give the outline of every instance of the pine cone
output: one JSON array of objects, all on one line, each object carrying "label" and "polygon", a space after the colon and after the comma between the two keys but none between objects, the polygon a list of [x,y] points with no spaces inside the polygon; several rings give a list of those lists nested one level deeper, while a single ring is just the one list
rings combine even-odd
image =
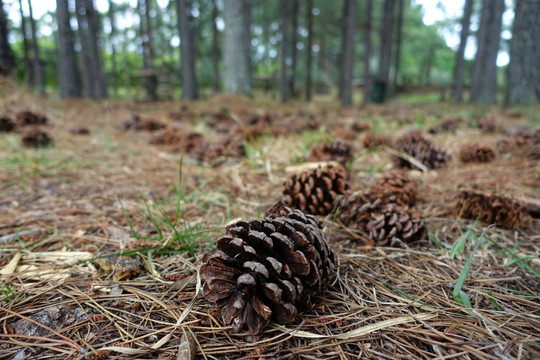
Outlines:
[{"label": "pine cone", "polygon": [[499,125],[494,118],[482,118],[478,120],[477,119],[476,123],[478,127],[482,132],[483,134],[487,134],[494,133],[499,129]]},{"label": "pine cone", "polygon": [[222,319],[226,325],[232,324],[234,330],[247,329],[252,334],[259,334],[270,320],[283,324],[291,323],[295,318],[297,312],[306,308],[311,304],[311,297],[324,290],[334,272],[336,257],[328,244],[319,222],[314,216],[305,214],[299,210],[290,210],[279,201],[263,219],[242,220],[227,227],[226,234],[217,240],[217,252],[207,257],[200,269],[200,274],[203,281],[203,295],[222,309]]},{"label": "pine cone", "polygon": [[21,126],[36,125],[43,125],[47,124],[48,120],[46,116],[32,112],[33,111],[22,111],[16,114],[16,120],[17,124]]},{"label": "pine cone", "polygon": [[345,143],[341,141],[337,141],[332,143],[324,143],[316,145],[310,148],[309,153],[307,157],[308,161],[329,161],[333,160],[338,162],[344,165],[351,159],[352,155],[352,151],[350,146]]},{"label": "pine cone", "polygon": [[418,240],[423,236],[425,228],[424,221],[420,212],[410,209],[406,206],[402,207],[393,202],[389,202],[385,203],[382,198],[377,199],[371,202],[356,194],[350,194],[339,199],[337,203],[340,210],[339,220],[344,224],[350,228],[361,230],[368,234],[368,238],[373,241],[376,245],[381,246],[389,245],[394,246],[399,244],[399,240],[406,242],[412,242]]},{"label": "pine cone", "polygon": [[14,130],[15,126],[15,124],[10,118],[6,117],[0,117],[0,132],[9,132]]},{"label": "pine cone", "polygon": [[37,127],[31,127],[24,132],[22,136],[22,140],[23,144],[27,147],[32,147],[36,148],[45,147],[52,143],[52,138],[46,132],[42,130]]},{"label": "pine cone", "polygon": [[363,142],[363,147],[367,149],[369,149],[384,145],[391,145],[391,141],[389,137],[369,133],[364,137]]},{"label": "pine cone", "polygon": [[184,153],[188,153],[205,143],[203,135],[195,132],[188,131],[178,128],[171,127],[158,132],[150,140],[150,144],[163,145],[167,145],[170,151],[178,151]]},{"label": "pine cone", "polygon": [[413,179],[404,171],[392,171],[384,175],[376,181],[370,188],[366,194],[370,201],[374,201],[380,198],[384,201],[388,202],[391,197],[395,198],[396,203],[401,206],[410,206],[415,202],[417,191],[417,181]]},{"label": "pine cone", "polygon": [[133,115],[132,117],[127,119],[122,123],[122,127],[125,132],[130,130],[137,131],[154,131],[162,129],[166,127],[166,125],[160,122],[153,119],[142,118],[138,115]]},{"label": "pine cone", "polygon": [[[440,168],[446,166],[451,157],[451,156],[447,151],[432,144],[428,139],[424,138],[420,132],[416,130],[414,130],[397,139],[397,148],[413,157],[428,168],[433,169]],[[415,168],[415,166],[405,159],[394,155],[392,158],[396,166],[402,168]]]},{"label": "pine cone", "polygon": [[346,179],[346,170],[341,166],[334,166],[330,165],[326,167],[291,175],[284,185],[283,195],[284,195],[283,201],[288,206],[299,209],[307,213],[315,215],[328,215],[333,209],[335,200],[339,194],[344,194],[348,186]]},{"label": "pine cone", "polygon": [[449,132],[453,134],[455,134],[456,130],[460,126],[458,125],[464,121],[460,118],[445,118],[441,120],[440,124],[437,125],[433,127],[429,130],[429,133],[434,134],[436,134],[442,132]]},{"label": "pine cone", "polygon": [[190,151],[190,156],[201,161],[212,162],[216,162],[215,165],[217,165],[227,158],[229,157],[233,157],[237,158],[245,155],[244,147],[237,137],[231,136],[225,136],[215,142],[209,143],[202,142]]},{"label": "pine cone", "polygon": [[489,224],[496,224],[506,228],[512,229],[522,227],[527,216],[524,206],[520,203],[511,198],[495,194],[486,194],[475,191],[467,191],[465,190],[460,192],[456,208],[457,215],[464,218],[475,219],[480,217],[480,221]]},{"label": "pine cone", "polygon": [[471,143],[463,146],[460,152],[460,158],[463,163],[468,163],[472,162],[479,163],[485,163],[493,161],[495,158],[495,150],[489,146],[476,143]]}]

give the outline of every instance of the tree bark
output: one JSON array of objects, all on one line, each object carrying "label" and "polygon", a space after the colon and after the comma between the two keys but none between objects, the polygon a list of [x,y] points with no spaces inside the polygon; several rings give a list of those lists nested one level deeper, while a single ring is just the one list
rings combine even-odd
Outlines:
[{"label": "tree bark", "polygon": [[220,91],[220,84],[219,61],[220,57],[219,38],[219,34],[216,21],[218,17],[218,9],[217,5],[216,0],[213,0],[212,5],[213,5],[212,10],[212,52],[213,74],[213,89],[216,94]]},{"label": "tree bark", "polygon": [[150,19],[150,0],[139,0],[137,5],[140,23],[140,35],[142,40],[143,64],[144,69],[149,71],[144,78],[145,86],[147,94],[146,95],[146,99],[150,101],[156,101],[158,97],[157,94],[157,76],[153,72],[155,71],[154,66],[154,53],[152,37],[152,29]]},{"label": "tree bark", "polygon": [[60,86],[60,94],[61,98],[82,97],[81,81],[74,47],[73,33],[70,22],[70,16],[67,0],[56,0],[57,6],[56,12],[58,31],[58,79]]},{"label": "tree bark", "polygon": [[371,39],[372,17],[372,0],[367,0],[365,17],[364,36],[364,52],[363,56],[364,74],[363,97],[363,103],[367,103],[370,101],[371,87],[370,61],[371,59]]},{"label": "tree bark", "polygon": [[390,97],[396,95],[397,91],[399,71],[400,71],[401,53],[402,41],[403,33],[402,29],[404,12],[404,0],[398,0],[398,11],[395,29],[396,41],[395,48],[395,52],[393,57],[394,61],[394,67],[393,78],[390,84],[390,90],[389,88]]},{"label": "tree bark", "polygon": [[343,47],[341,79],[342,79],[341,86],[342,86],[341,97],[342,105],[347,106],[352,105],[352,83],[354,59],[354,36],[356,28],[356,0],[345,0],[344,9],[344,30]]},{"label": "tree bark", "polygon": [[187,100],[192,100],[197,99],[198,95],[196,74],[195,69],[195,51],[193,31],[190,14],[191,12],[191,5],[189,0],[177,0],[178,27],[181,40],[181,67],[182,89],[182,99]]},{"label": "tree bark", "polygon": [[471,87],[470,101],[475,103],[494,104],[496,101],[497,87],[497,66],[496,64],[499,46],[502,24],[502,18],[505,8],[504,0],[483,0],[480,24],[477,39],[477,52],[475,57],[474,68]]},{"label": "tree bark", "polygon": [[251,94],[252,88],[250,51],[251,35],[249,31],[250,25],[251,11],[250,0],[226,0],[224,4],[223,16],[225,24],[224,44],[223,51],[224,60],[223,83],[225,92]]},{"label": "tree bark", "polygon": [[540,79],[540,1],[536,0],[517,0],[514,21],[512,31],[512,38],[510,44],[510,62],[507,71],[507,81],[505,95],[505,106],[526,105],[534,105],[536,96],[535,92],[537,84]]},{"label": "tree bark", "polygon": [[[389,81],[391,60],[393,39],[394,19],[395,0],[386,0],[384,1],[380,33],[381,40],[379,62],[378,80],[386,87],[389,85]],[[386,91],[383,97],[384,99],[386,96]]]},{"label": "tree bark", "polygon": [[19,4],[19,8],[21,17],[21,32],[23,39],[24,62],[25,66],[25,71],[24,78],[25,76],[25,81],[30,88],[33,81],[32,66],[32,62],[31,62],[29,53],[30,51],[30,46],[28,42],[27,26],[26,22],[26,18],[23,11],[22,4],[22,0],[18,0]]},{"label": "tree bark", "polygon": [[281,102],[284,103],[288,101],[289,94],[288,93],[288,73],[287,69],[288,47],[289,46],[288,39],[288,6],[287,8],[288,0],[281,0],[280,7],[280,15],[281,21],[280,30],[282,38],[281,47],[281,64],[280,75],[281,73],[280,88]]},{"label": "tree bark", "polygon": [[113,93],[116,96],[118,93],[118,77],[117,60],[116,37],[117,32],[115,18],[115,6],[114,1],[110,0],[108,1],[109,7],[108,16],[111,24],[110,39],[112,51],[111,58],[112,65],[111,74]]},{"label": "tree bark", "polygon": [[81,40],[81,51],[83,55],[83,62],[84,66],[89,68],[84,70],[83,82],[87,88],[87,95],[94,99],[103,99],[107,98],[107,90],[105,77],[102,70],[103,68],[98,45],[98,17],[93,5],[93,0],[76,0],[77,16],[79,27],[79,33]]},{"label": "tree bark", "polygon": [[15,66],[15,59],[12,50],[8,41],[7,17],[4,9],[3,0],[0,0],[0,75],[5,76],[9,75],[13,70]]},{"label": "tree bark", "polygon": [[299,0],[291,0],[293,1],[291,17],[292,15],[291,48],[291,62],[289,78],[289,94],[291,98],[297,98],[296,87],[297,58],[298,56],[297,46],[298,38],[298,27],[299,5]]},{"label": "tree bark", "polygon": [[33,65],[35,77],[35,84],[38,89],[39,95],[45,95],[45,87],[43,69],[40,57],[39,46],[37,36],[37,32],[34,18],[33,17],[33,11],[32,7],[31,0],[28,0],[29,12],[29,17],[31,28],[32,36],[33,60]]},{"label": "tree bark", "polygon": [[312,93],[312,58],[313,36],[313,13],[312,15],[313,7],[313,0],[307,0],[306,12],[307,22],[307,28],[308,34],[306,50],[306,85],[305,83],[306,99],[307,101],[311,101]]},{"label": "tree bark", "polygon": [[466,0],[464,10],[463,17],[461,23],[461,27],[460,42],[458,50],[456,54],[456,60],[453,72],[454,76],[451,94],[452,99],[457,102],[463,102],[463,95],[465,75],[465,60],[464,55],[467,41],[469,34],[470,22],[473,6],[473,0]]}]

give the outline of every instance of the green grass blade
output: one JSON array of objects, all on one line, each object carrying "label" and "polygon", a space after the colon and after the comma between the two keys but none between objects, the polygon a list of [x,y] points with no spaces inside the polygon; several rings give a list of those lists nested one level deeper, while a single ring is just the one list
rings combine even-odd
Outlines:
[{"label": "green grass blade", "polygon": [[466,242],[467,239],[471,238],[474,234],[474,226],[478,223],[479,219],[479,216],[467,230],[466,232],[460,235],[453,245],[450,251],[450,258],[453,259],[457,253],[463,253]]},{"label": "green grass blade", "polygon": [[117,196],[117,198],[120,204],[123,214],[128,225],[132,233],[132,235],[135,239],[139,240],[140,238],[136,231],[133,227],[131,223],[128,218],[127,213],[119,196]]}]

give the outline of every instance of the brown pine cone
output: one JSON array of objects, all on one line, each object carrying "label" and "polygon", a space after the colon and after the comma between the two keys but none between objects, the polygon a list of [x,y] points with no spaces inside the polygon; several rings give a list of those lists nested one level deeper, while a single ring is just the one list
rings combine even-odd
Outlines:
[{"label": "brown pine cone", "polygon": [[[414,130],[399,138],[396,142],[397,148],[401,151],[406,153],[411,156],[430,169],[434,169],[447,166],[447,165],[452,156],[447,151],[432,144],[428,139],[424,138],[420,132],[416,130]],[[392,158],[395,165],[400,168],[417,168],[411,162],[401,157],[394,155]]]},{"label": "brown pine cone", "polygon": [[387,145],[391,145],[391,139],[387,137],[386,136],[369,133],[364,137],[363,142],[363,147],[367,149],[371,149],[380,146]]},{"label": "brown pine cone", "polygon": [[485,163],[493,161],[495,158],[495,150],[489,146],[476,143],[471,143],[463,146],[460,152],[460,158],[463,163],[468,163],[472,162],[477,163]]},{"label": "brown pine cone", "polygon": [[382,246],[388,245],[393,246],[399,245],[400,241],[407,242],[412,242],[421,239],[425,231],[424,222],[421,212],[411,209],[406,206],[402,207],[391,201],[385,203],[381,197],[371,202],[362,197],[354,194],[350,194],[339,199],[337,203],[340,211],[339,218],[343,224],[350,228],[359,230],[365,232],[370,240],[374,241],[375,245]]},{"label": "brown pine cone", "polygon": [[315,162],[320,161],[330,161],[334,160],[344,165],[351,159],[352,155],[352,151],[350,146],[344,142],[340,141],[338,141],[331,143],[324,143],[316,145],[310,148],[307,160]]},{"label": "brown pine cone", "polygon": [[22,111],[16,114],[15,118],[18,125],[22,126],[35,125],[43,125],[47,124],[48,120],[46,116],[27,110],[26,111]]},{"label": "brown pine cone", "polygon": [[339,194],[344,194],[348,186],[346,179],[346,169],[339,165],[335,166],[330,165],[324,168],[321,168],[305,171],[299,174],[292,174],[288,179],[284,185],[283,196],[283,200],[286,205],[293,208],[297,208],[307,213],[315,215],[328,215],[333,209],[335,200]]},{"label": "brown pine cone", "polygon": [[479,217],[482,222],[488,224],[496,224],[509,229],[519,228],[523,226],[527,215],[524,206],[519,202],[511,198],[495,194],[486,194],[481,192],[462,190],[459,194],[456,210],[457,215],[464,218],[475,219]]},{"label": "brown pine cone", "polygon": [[123,131],[131,131],[129,130],[138,131],[154,131],[164,129],[166,125],[154,119],[142,118],[138,115],[133,115],[132,117],[127,119],[123,121],[122,126]]},{"label": "brown pine cone", "polygon": [[391,197],[395,198],[396,203],[401,206],[409,206],[415,203],[417,191],[417,181],[410,177],[405,171],[395,170],[384,175],[380,178],[371,186],[366,195],[370,201],[374,201],[380,198],[387,203]]},{"label": "brown pine cone", "polygon": [[478,127],[482,132],[484,134],[489,134],[497,132],[499,128],[499,124],[497,122],[494,118],[482,118],[478,120],[477,119],[476,123]]},{"label": "brown pine cone", "polygon": [[8,132],[13,131],[15,127],[15,124],[10,118],[3,116],[1,117],[0,118],[0,132]]},{"label": "brown pine cone", "polygon": [[159,145],[167,145],[170,151],[176,151],[184,153],[188,153],[205,143],[205,140],[202,134],[183,130],[184,129],[170,127],[158,132],[150,139],[149,143]]},{"label": "brown pine cone", "polygon": [[22,140],[23,144],[27,147],[31,147],[38,148],[45,147],[52,144],[52,139],[49,134],[42,130],[37,127],[30,127],[24,132],[22,136]]},{"label": "brown pine cone", "polygon": [[437,125],[433,127],[429,130],[429,133],[434,134],[436,134],[442,132],[449,132],[453,134],[455,134],[457,129],[459,126],[463,121],[461,118],[454,118],[448,117],[450,118],[445,118],[441,120],[440,124]]},{"label": "brown pine cone", "polygon": [[252,334],[259,334],[270,320],[283,324],[289,324],[294,320],[297,313],[311,305],[311,297],[324,290],[333,274],[336,261],[335,254],[328,244],[319,222],[314,216],[305,214],[299,210],[290,210],[279,201],[263,219],[242,220],[227,227],[226,234],[217,240],[217,252],[205,258],[200,270],[200,274],[203,281],[203,295],[220,307],[223,323],[232,326],[235,331],[246,329]]}]

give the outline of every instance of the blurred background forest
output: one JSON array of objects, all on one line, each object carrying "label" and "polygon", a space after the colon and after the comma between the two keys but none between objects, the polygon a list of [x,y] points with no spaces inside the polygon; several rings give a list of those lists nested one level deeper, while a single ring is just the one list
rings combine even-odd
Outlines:
[{"label": "blurred background forest", "polygon": [[345,0],[333,1],[311,0],[93,0],[0,0],[0,71],[42,94],[61,97],[170,99],[190,100],[221,92],[271,96],[284,102],[291,99],[312,100],[313,96],[323,95],[333,99],[339,98],[344,105],[369,101],[380,102],[404,92],[419,94],[427,100],[469,101],[475,103],[515,105],[534,105],[540,96],[540,0],[468,0],[454,1],[406,0]]}]

